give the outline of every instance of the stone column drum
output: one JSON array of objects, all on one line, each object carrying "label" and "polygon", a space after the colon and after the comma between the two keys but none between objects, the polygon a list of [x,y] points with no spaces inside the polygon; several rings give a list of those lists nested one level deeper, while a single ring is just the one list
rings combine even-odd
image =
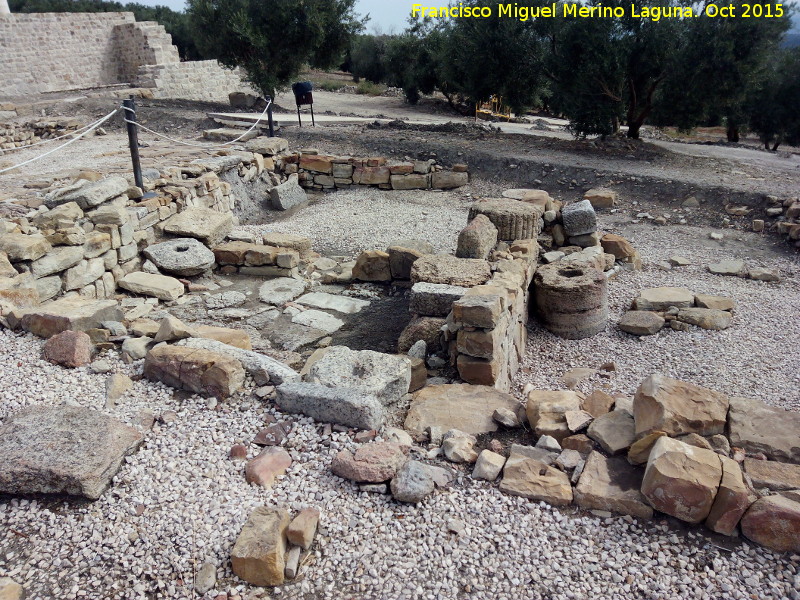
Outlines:
[{"label": "stone column drum", "polygon": [[535,311],[545,328],[556,335],[566,339],[581,339],[593,336],[605,329],[608,319],[608,303],[607,280],[603,273],[592,267],[579,265],[570,265],[556,262],[539,268],[534,277]]}]

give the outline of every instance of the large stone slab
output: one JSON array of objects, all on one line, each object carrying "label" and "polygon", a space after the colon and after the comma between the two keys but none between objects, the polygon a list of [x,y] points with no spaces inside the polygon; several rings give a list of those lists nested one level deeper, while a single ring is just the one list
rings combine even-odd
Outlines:
[{"label": "large stone slab", "polygon": [[373,395],[385,406],[394,404],[408,392],[411,379],[411,364],[409,358],[402,356],[385,354],[367,350],[357,352],[342,346],[336,346],[328,349],[324,356],[313,365],[306,376],[306,381],[319,384],[331,388],[343,387],[354,388]]},{"label": "large stone slab", "polygon": [[303,414],[321,422],[331,423],[368,430],[382,428],[385,418],[385,410],[378,398],[362,389],[343,387],[328,387],[319,384],[303,382],[289,382],[278,386],[276,403],[283,412]]},{"label": "large stone slab", "polygon": [[800,503],[778,495],[774,495],[761,498],[752,505],[741,521],[741,529],[745,537],[759,544],[778,552],[800,552]]},{"label": "large stone slab", "polygon": [[245,372],[239,361],[227,355],[196,348],[161,345],[149,351],[145,358],[143,374],[149,379],[162,382],[174,388],[186,390],[205,395],[227,398],[236,392],[244,382]]},{"label": "large stone slab", "polygon": [[238,537],[234,546],[231,557],[231,566],[235,575],[254,586],[278,586],[284,584],[285,558],[287,545],[286,532],[290,522],[290,515],[286,509],[262,506],[253,510]]},{"label": "large stone slab", "polygon": [[707,518],[712,508],[722,477],[722,467],[719,455],[712,451],[694,447],[669,437],[660,437],[651,451],[641,489],[648,501],[655,509],[690,523],[699,523]]},{"label": "large stone slab", "polygon": [[21,319],[21,328],[40,337],[48,338],[58,333],[68,330],[87,331],[91,329],[100,328],[103,321],[122,321],[124,314],[115,300],[99,300],[89,299],[78,296],[63,298],[44,304],[39,307],[25,311]]},{"label": "large stone slab", "polygon": [[411,272],[411,280],[415,283],[422,282],[467,287],[484,284],[491,276],[491,270],[488,261],[477,259],[465,259],[447,255],[438,254],[423,256],[414,262]]},{"label": "large stone slab", "polygon": [[46,254],[51,250],[51,245],[44,236],[36,234],[32,235],[28,235],[20,233],[4,233],[0,238],[0,250],[6,254],[8,259],[12,262],[27,261],[34,261],[40,258]]},{"label": "large stone slab", "polygon": [[695,298],[695,294],[686,288],[672,287],[658,287],[643,290],[634,302],[634,306],[635,310],[660,312],[668,310],[670,307],[687,308],[694,306]]},{"label": "large stone slab", "polygon": [[252,375],[258,385],[265,385],[266,383],[279,384],[291,382],[299,380],[299,374],[293,369],[283,363],[263,354],[251,350],[243,349],[212,339],[191,338],[180,341],[178,345],[205,350],[229,356],[240,362],[245,370]]},{"label": "large stone slab", "polygon": [[193,207],[171,217],[164,222],[163,228],[166,233],[183,237],[197,238],[209,247],[213,247],[223,241],[233,228],[232,214],[218,212],[210,209]]},{"label": "large stone slab", "polygon": [[737,525],[747,510],[757,497],[748,487],[744,481],[741,468],[737,462],[725,456],[720,456],[723,472],[719,488],[710,513],[706,520],[706,526],[717,533],[730,536],[735,535]]},{"label": "large stone slab", "polygon": [[161,275],[142,272],[133,272],[126,275],[117,282],[118,286],[134,293],[155,297],[162,300],[169,301],[174,301],[185,293],[185,285],[178,280],[172,277]]},{"label": "large stone slab", "polygon": [[787,490],[800,489],[800,465],[770,461],[759,460],[750,458],[746,458],[744,462],[744,468],[756,489],[761,489],[766,488],[773,491],[783,491]]},{"label": "large stone slab", "polygon": [[292,318],[292,323],[303,325],[314,329],[321,330],[328,334],[331,334],[339,330],[344,324],[344,322],[330,314],[322,311],[311,309],[299,313]]},{"label": "large stone slab", "polygon": [[543,501],[558,506],[567,506],[573,501],[573,491],[567,474],[538,460],[512,450],[503,470],[503,476],[499,486],[500,491],[509,494],[539,501]]},{"label": "large stone slab", "polygon": [[620,454],[628,449],[635,442],[634,419],[627,410],[616,410],[596,418],[588,428],[587,435],[594,440],[608,453],[612,455]]},{"label": "large stone slab", "polygon": [[78,495],[93,499],[98,499],[110,484],[126,456],[134,452],[144,439],[137,430],[97,411],[81,407],[56,406],[46,407],[40,406],[26,409],[8,417],[0,428],[0,493],[17,494],[33,494],[37,493]]},{"label": "large stone slab", "polygon": [[428,386],[415,393],[403,427],[419,442],[427,439],[427,430],[431,427],[439,427],[443,431],[455,429],[474,435],[496,431],[499,425],[493,418],[494,410],[505,409],[516,412],[520,406],[519,402],[511,395],[491,387],[462,384],[449,384]]},{"label": "large stone slab", "polygon": [[245,145],[246,150],[268,156],[272,156],[280,154],[288,149],[288,142],[285,138],[273,137],[260,136],[248,141]]},{"label": "large stone slab", "polygon": [[409,306],[409,312],[423,316],[445,317],[451,312],[454,302],[462,298],[467,291],[465,287],[451,285],[419,282],[414,284],[411,290]]},{"label": "large stone slab", "polygon": [[196,239],[192,238],[180,238],[152,245],[144,249],[145,256],[155,264],[160,270],[183,277],[198,275],[210,269],[215,264],[215,255],[209,248]]},{"label": "large stone slab", "polygon": [[84,256],[84,251],[83,247],[77,246],[60,246],[53,249],[44,256],[33,262],[31,266],[31,272],[37,279],[63,271],[80,263]]},{"label": "large stone slab", "polygon": [[47,202],[48,206],[52,208],[57,204],[64,204],[70,202],[75,202],[81,209],[86,210],[97,206],[113,198],[123,195],[127,191],[130,186],[128,182],[125,178],[119,176],[115,176],[93,182],[83,185],[75,191],[59,198],[55,203]]},{"label": "large stone slab", "polygon": [[332,294],[321,292],[312,292],[303,295],[295,301],[299,304],[322,309],[331,310],[345,314],[354,314],[359,312],[364,308],[370,305],[370,301],[345,296]]},{"label": "large stone slab", "polygon": [[770,460],[800,464],[800,413],[769,406],[758,400],[731,396],[728,417],[729,438],[732,446],[742,448],[751,453],[764,453]]},{"label": "large stone slab", "polygon": [[293,175],[285,182],[275,187],[270,190],[270,203],[273,209],[284,211],[307,202],[308,198],[304,189],[299,185],[297,176]]},{"label": "large stone slab", "polygon": [[633,411],[636,427],[636,437],[640,438],[654,431],[663,431],[672,437],[692,432],[704,436],[724,433],[729,403],[728,397],[718,392],[699,386],[663,376],[659,374],[652,374],[641,383],[634,396]]},{"label": "large stone slab", "polygon": [[272,344],[276,348],[292,352],[298,351],[317,342],[319,340],[329,335],[326,331],[294,323],[288,320],[282,318],[270,321],[265,324],[262,330],[262,337],[266,337]]},{"label": "large stone slab", "polygon": [[731,326],[732,318],[732,314],[728,311],[704,308],[686,308],[680,310],[677,316],[678,321],[697,326],[703,329],[710,330],[724,330]]},{"label": "large stone slab", "polygon": [[263,302],[274,305],[279,306],[291,301],[300,296],[305,292],[306,284],[302,281],[290,278],[282,277],[269,280],[262,284],[259,290],[259,299]]},{"label": "large stone slab", "polygon": [[640,490],[643,476],[642,470],[632,466],[623,458],[614,457],[607,458],[594,450],[589,456],[574,492],[575,503],[584,508],[609,511],[647,519],[652,518],[653,512]]}]

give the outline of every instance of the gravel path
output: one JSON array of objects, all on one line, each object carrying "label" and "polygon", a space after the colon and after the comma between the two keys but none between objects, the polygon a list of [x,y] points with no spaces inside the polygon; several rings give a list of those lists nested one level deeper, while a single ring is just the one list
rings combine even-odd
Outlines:
[{"label": "gravel path", "polygon": [[315,250],[328,255],[355,257],[363,250],[379,249],[384,250],[395,240],[405,238],[421,239],[430,242],[438,253],[455,253],[458,234],[468,223],[468,207],[473,201],[466,187],[454,192],[418,191],[382,191],[375,189],[354,189],[313,196],[317,199],[286,219],[265,225],[250,225],[239,228],[257,234],[273,231],[302,235],[311,239]]},{"label": "gravel path", "polygon": [[[330,474],[329,463],[339,449],[356,447],[347,433],[323,434],[309,419],[296,419],[287,445],[295,464],[270,492],[244,483],[244,464],[226,457],[232,444],[250,441],[269,416],[282,417],[269,405],[254,399],[250,382],[242,393],[221,404],[141,380],[111,413],[134,425],[155,414],[156,423],[139,452],[127,460],[110,491],[94,503],[56,499],[0,499],[0,573],[24,583],[31,599],[121,598],[192,598],[193,572],[206,560],[218,566],[217,592],[228,592],[230,598],[382,598],[635,599],[684,598],[691,599],[800,598],[800,556],[782,555],[665,520],[639,522],[627,517],[602,518],[573,508],[564,510],[500,494],[496,488],[460,474],[451,489],[441,490],[419,507],[401,506],[384,497],[367,494]],[[773,404],[800,409],[796,344],[800,330],[800,260],[776,254],[770,262],[781,269],[786,280],[780,285],[709,275],[701,265],[726,257],[748,258],[748,240],[723,246],[697,243],[706,230],[638,225],[617,229],[631,238],[649,264],[679,253],[693,259],[698,265],[667,272],[649,266],[640,273],[624,273],[611,284],[612,324],[642,287],[682,284],[697,292],[731,295],[740,303],[731,329],[724,332],[668,332],[638,340],[610,328],[590,341],[566,342],[534,328],[519,386],[529,381],[542,388],[560,388],[562,372],[573,366],[596,366],[613,359],[618,369],[607,385],[613,391],[630,395],[643,377],[657,370],[729,393],[756,396]],[[410,227],[424,210],[431,219],[416,235],[431,235],[445,251],[465,219],[457,194],[430,194],[426,205],[410,203],[392,194],[348,193],[331,196],[280,224],[281,230],[307,234],[343,249],[381,246]],[[250,510],[260,504],[321,507],[323,527],[301,580],[269,593],[242,584],[229,570],[231,547]],[[41,339],[0,331],[0,419],[27,405],[69,402],[103,410],[105,377],[80,369],[68,371],[41,361]],[[377,202],[383,219],[370,231],[363,221],[346,230],[325,222],[341,212],[342,201],[360,215],[365,201]],[[142,365],[125,366],[112,358],[114,369],[136,376]]]},{"label": "gravel path", "polygon": [[[245,484],[242,464],[229,461],[226,453],[232,444],[250,439],[273,411],[243,394],[211,410],[207,400],[193,397],[178,401],[161,385],[141,381],[115,414],[133,423],[140,411],[177,411],[174,423],[157,423],[141,450],[126,461],[112,490],[95,503],[13,499],[0,501],[0,572],[25,583],[31,598],[191,598],[192,569],[208,560],[218,565],[218,590],[247,598],[271,597],[239,583],[230,572],[227,557],[248,512],[257,505],[322,506],[324,526],[303,580],[275,591],[275,597],[304,598],[566,598],[798,598],[798,557],[780,556],[748,544],[734,544],[728,549],[698,531],[683,532],[664,521],[639,523],[630,518],[604,518],[501,495],[494,487],[459,476],[451,490],[439,491],[421,507],[399,506],[385,497],[359,493],[354,485],[332,476],[327,467],[338,449],[355,447],[345,432],[323,438],[307,418],[296,421],[289,446],[295,464],[271,492]],[[41,341],[1,332],[0,347],[7,359],[0,380],[3,390],[2,416],[27,404],[68,401],[101,409],[103,377],[81,369],[67,373],[38,359]]]},{"label": "gravel path", "polygon": [[[609,286],[610,321],[606,331],[592,338],[578,341],[561,340],[532,322],[527,354],[517,383],[520,389],[529,382],[544,389],[562,387],[562,373],[574,367],[596,368],[608,361],[615,361],[617,369],[610,381],[596,377],[583,383],[579,389],[590,392],[596,385],[612,393],[632,396],[641,380],[656,371],[733,395],[754,397],[787,409],[800,410],[800,362],[794,349],[800,336],[800,259],[789,254],[765,251],[758,235],[736,233],[743,241],[730,240],[724,245],[708,240],[708,229],[675,226],[629,225],[610,230],[628,237],[644,258],[646,268],[639,272],[623,271]],[[642,289],[661,286],[685,287],[696,293],[733,297],[738,303],[731,329],[718,332],[693,328],[687,332],[677,332],[667,328],[656,335],[638,338],[619,331],[615,325]],[[778,284],[710,274],[705,266],[727,258],[742,259],[749,267],[764,266],[781,269],[783,281]],[[690,259],[694,265],[666,271],[655,265],[676,254]]]}]

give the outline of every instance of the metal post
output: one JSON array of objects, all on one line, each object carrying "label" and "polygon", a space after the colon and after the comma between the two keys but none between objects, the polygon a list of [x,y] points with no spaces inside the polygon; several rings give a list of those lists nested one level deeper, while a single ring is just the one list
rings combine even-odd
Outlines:
[{"label": "metal post", "polygon": [[134,97],[131,95],[129,99],[123,100],[123,105],[127,110],[123,111],[126,121],[133,121],[131,122],[126,122],[129,144],[134,176],[135,185],[141,189],[144,187],[140,161],[138,141],[138,129],[135,124],[136,120],[135,106]]},{"label": "metal post", "polygon": [[313,102],[310,106],[312,121],[312,126],[315,127],[314,111],[313,106]]},{"label": "metal post", "polygon": [[299,127],[302,127],[301,115],[300,110],[300,106],[301,105],[297,104],[297,111]]},{"label": "metal post", "polygon": [[272,98],[267,96],[267,100],[269,103],[267,111],[268,117],[269,133],[269,137],[274,137],[275,135],[274,130],[273,113]]}]

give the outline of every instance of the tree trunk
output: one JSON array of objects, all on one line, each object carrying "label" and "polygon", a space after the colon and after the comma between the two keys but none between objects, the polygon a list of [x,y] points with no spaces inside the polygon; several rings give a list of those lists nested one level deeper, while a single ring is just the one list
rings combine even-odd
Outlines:
[{"label": "tree trunk", "polygon": [[772,149],[773,152],[777,151],[778,148],[782,141],[782,136],[779,135],[776,139]]},{"label": "tree trunk", "polygon": [[733,143],[738,143],[740,138],[739,137],[739,127],[735,124],[729,123],[727,127],[727,141]]},{"label": "tree trunk", "polygon": [[614,116],[612,120],[612,130],[614,134],[618,133],[620,129],[620,122],[618,117]]},{"label": "tree trunk", "polygon": [[628,130],[627,137],[631,139],[639,139],[639,134],[642,123],[638,121],[628,123]]}]

